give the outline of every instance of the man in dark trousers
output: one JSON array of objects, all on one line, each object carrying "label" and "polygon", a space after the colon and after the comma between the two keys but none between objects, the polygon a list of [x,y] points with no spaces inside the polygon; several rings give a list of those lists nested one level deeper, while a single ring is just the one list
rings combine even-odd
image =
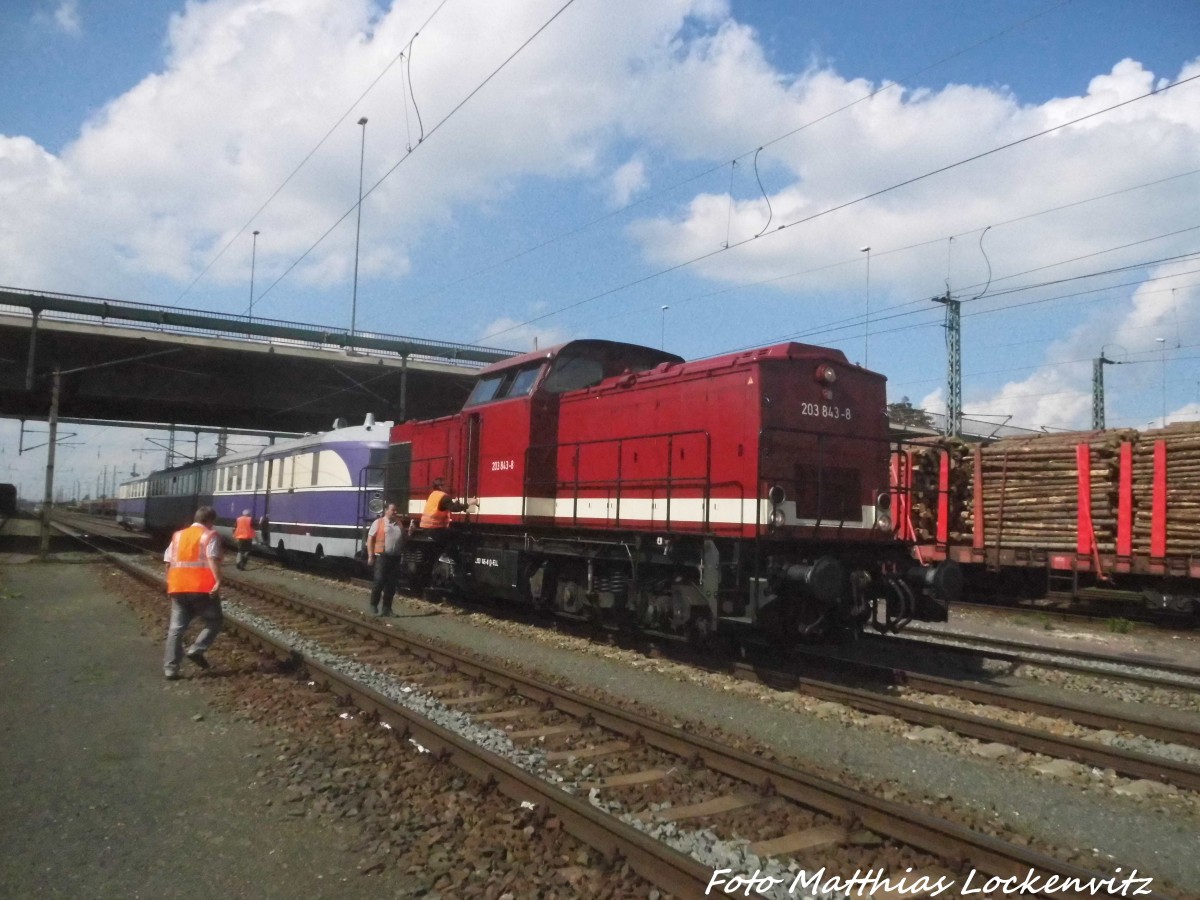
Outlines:
[{"label": "man in dark trousers", "polygon": [[383,515],[371,524],[367,538],[367,563],[373,566],[373,584],[370,601],[371,613],[388,618],[393,615],[392,605],[400,572],[405,536],[404,528],[395,503],[388,503]]},{"label": "man in dark trousers", "polygon": [[192,525],[175,533],[164,555],[167,593],[171,601],[171,611],[164,656],[164,675],[169,680],[177,680],[183,655],[183,635],[194,617],[202,617],[205,626],[185,656],[203,670],[211,667],[205,656],[221,629],[223,621],[219,592],[222,545],[220,536],[212,527],[216,519],[215,510],[203,505],[196,511]]},{"label": "man in dark trousers", "polygon": [[255,533],[254,523],[249,509],[245,509],[241,516],[237,518],[233,536],[237,543],[237,552],[236,569],[244,570],[248,561]]}]

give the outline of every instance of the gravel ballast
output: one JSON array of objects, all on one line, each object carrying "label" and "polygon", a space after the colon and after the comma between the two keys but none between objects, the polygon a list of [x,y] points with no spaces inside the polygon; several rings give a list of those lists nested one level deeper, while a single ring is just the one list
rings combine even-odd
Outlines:
[{"label": "gravel ballast", "polygon": [[[925,795],[931,805],[948,804],[984,822],[1025,835],[1034,844],[1079,850],[1075,860],[1098,869],[1135,868],[1193,892],[1200,892],[1200,869],[1195,862],[1196,834],[1200,832],[1193,795],[1185,795],[1185,802],[1170,803],[1169,790],[1152,783],[1117,780],[1117,790],[1103,774],[1074,764],[1018,753],[1002,766],[990,747],[960,740],[937,729],[906,728],[902,737],[864,721],[872,719],[834,704],[775,696],[765,703],[769,689],[705,673],[679,675],[680,666],[537,628],[498,622],[480,614],[398,597],[392,627],[559,679],[638,706],[668,721],[699,723],[751,741],[776,756],[819,768],[828,774],[844,773],[885,797]],[[361,589],[259,564],[253,578],[312,597],[366,610],[366,593]],[[975,751],[954,750],[954,743],[965,743]]]}]

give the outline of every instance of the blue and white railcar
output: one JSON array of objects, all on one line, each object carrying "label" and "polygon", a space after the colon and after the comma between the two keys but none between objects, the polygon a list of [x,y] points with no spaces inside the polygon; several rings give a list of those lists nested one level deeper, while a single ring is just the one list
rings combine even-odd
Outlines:
[{"label": "blue and white railcar", "polygon": [[211,461],[199,460],[155,472],[118,486],[117,521],[121,524],[162,537],[191,524],[197,506],[207,504],[211,483]]},{"label": "blue and white railcar", "polygon": [[248,508],[256,526],[256,544],[282,554],[301,553],[322,557],[354,557],[361,548],[366,526],[383,510],[383,475],[391,423],[368,420],[364,425],[343,428],[281,442],[252,451],[223,456],[215,461],[211,504],[217,512],[216,529],[231,543],[236,519]]},{"label": "blue and white railcar", "polygon": [[146,530],[146,508],[149,483],[149,476],[123,483],[118,486],[116,520],[117,524],[127,529],[140,532]]}]

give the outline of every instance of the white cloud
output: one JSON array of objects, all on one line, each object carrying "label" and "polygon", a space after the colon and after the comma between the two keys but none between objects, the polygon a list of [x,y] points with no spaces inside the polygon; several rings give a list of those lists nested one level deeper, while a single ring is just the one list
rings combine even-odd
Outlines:
[{"label": "white cloud", "polygon": [[622,208],[629,204],[633,199],[637,195],[647,187],[648,182],[645,163],[639,159],[634,159],[621,166],[612,174],[611,181],[612,189],[610,199],[610,205],[615,208]]},{"label": "white cloud", "polygon": [[61,0],[53,10],[39,10],[35,15],[35,21],[45,27],[73,37],[79,37],[83,31],[82,19],[80,14],[78,0]]},{"label": "white cloud", "polygon": [[[366,186],[358,277],[390,298],[468,231],[530,219],[551,236],[578,225],[538,206],[513,212],[531,183],[556,185],[620,207],[680,177],[763,146],[762,152],[680,191],[627,225],[618,250],[646,273],[712,254],[686,272],[728,287],[777,279],[765,290],[795,298],[806,325],[779,325],[779,333],[861,314],[864,269],[859,247],[871,245],[871,363],[902,382],[908,366],[944,371],[940,355],[932,364],[887,332],[888,313],[951,287],[969,299],[992,277],[986,307],[1015,285],[1184,251],[1191,238],[1169,238],[1098,257],[1098,252],[1189,224],[1195,183],[1181,182],[1026,219],[1033,213],[1200,168],[1200,110],[1194,86],[1181,87],[824,216],[826,210],[1150,90],[1172,77],[1127,59],[1092,80],[1085,94],[1028,106],[1007,91],[967,85],[915,92],[891,89],[858,103],[877,86],[821,66],[793,75],[772,66],[755,31],[729,18],[728,4],[714,0],[574,5],[455,113],[454,109],[559,8],[558,0],[446,5],[359,105],[348,108],[396,56],[435,7],[431,0],[401,0],[382,8],[369,0],[210,0],[189,3],[172,19],[163,67],[97,113],[57,157],[23,136],[0,137],[0,283],[141,299],[142,291],[178,292],[212,262],[201,283],[232,312],[242,311],[252,243],[239,229],[322,139],[324,143],[251,226],[260,230],[256,259],[259,293],[296,265],[256,311],[285,319],[302,289],[345,288],[352,275],[360,151]],[[1088,386],[1075,367],[1055,367],[1028,377],[969,378],[970,371],[996,368],[975,333],[968,350],[968,409],[1009,414],[1030,424],[1086,423]],[[1081,306],[1077,323],[1048,337],[1037,362],[1078,359],[1115,335],[1136,345],[1163,322],[1160,294],[1115,289],[1101,313]],[[519,297],[483,334],[518,324],[545,296],[597,297],[626,275],[578,286],[568,269],[563,284],[508,289]],[[505,333],[512,346],[555,343],[579,327],[562,317]],[[746,339],[679,314],[672,334],[694,327],[694,342]],[[391,308],[364,294],[359,321],[373,328],[391,320]],[[454,258],[442,284],[477,266]],[[459,312],[426,303],[430,317],[454,322]],[[1183,337],[1200,339],[1200,321],[1182,317]],[[79,23],[77,6],[63,3],[64,24]],[[614,298],[605,316],[629,315]],[[730,291],[721,309],[747,301]],[[494,282],[478,281],[474,293],[490,293]],[[407,318],[390,330],[415,332]],[[1080,256],[1079,265],[1042,269]],[[1198,60],[1178,77],[1200,73]]]},{"label": "white cloud", "polygon": [[523,324],[513,318],[501,317],[484,325],[479,336],[467,339],[485,345],[515,349],[521,352],[528,352],[538,349],[546,349],[566,342],[574,337],[565,333],[557,327],[543,323]]}]

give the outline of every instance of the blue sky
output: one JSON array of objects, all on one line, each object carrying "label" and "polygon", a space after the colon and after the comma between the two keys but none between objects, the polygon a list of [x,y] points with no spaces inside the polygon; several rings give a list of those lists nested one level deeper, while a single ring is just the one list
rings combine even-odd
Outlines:
[{"label": "blue sky", "polygon": [[[252,229],[257,229],[255,315],[349,327],[359,152],[369,193],[363,204],[357,328],[526,349],[575,337],[607,337],[666,347],[693,358],[792,338],[836,347],[889,376],[889,394],[938,410],[944,405],[945,351],[940,309],[928,299],[949,289],[963,304],[964,410],[1029,427],[1087,428],[1092,358],[1101,351],[1127,364],[1106,370],[1109,426],[1200,418],[1200,319],[1196,318],[1200,142],[1200,81],[1168,87],[1200,73],[1200,3],[1102,0],[889,3],[675,0],[657,2],[425,0],[389,3],[360,0],[11,0],[0,7],[0,284],[244,314],[248,305]],[[88,481],[104,457],[145,439],[109,428],[63,456]],[[34,479],[31,458],[0,458],[0,480]]]}]

